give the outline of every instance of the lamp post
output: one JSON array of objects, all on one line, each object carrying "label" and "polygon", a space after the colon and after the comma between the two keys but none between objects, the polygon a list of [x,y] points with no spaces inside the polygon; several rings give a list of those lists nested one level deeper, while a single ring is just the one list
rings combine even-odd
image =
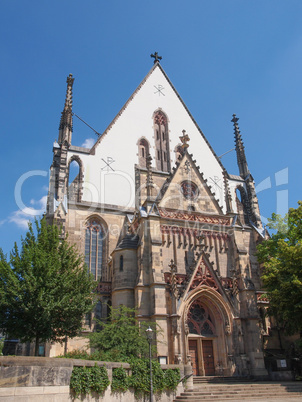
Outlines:
[{"label": "lamp post", "polygon": [[153,334],[153,332],[150,326],[149,326],[146,331],[147,341],[148,339],[149,345],[149,353],[150,371],[150,402],[153,402],[153,391],[152,374],[152,361],[151,346]]}]

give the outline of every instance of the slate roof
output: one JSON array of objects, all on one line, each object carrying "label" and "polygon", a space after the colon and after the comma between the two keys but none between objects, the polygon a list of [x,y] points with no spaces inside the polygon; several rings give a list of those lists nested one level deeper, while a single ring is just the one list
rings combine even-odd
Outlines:
[{"label": "slate roof", "polygon": [[139,242],[139,237],[140,236],[129,233],[127,233],[118,245],[117,248],[118,249],[137,249]]}]

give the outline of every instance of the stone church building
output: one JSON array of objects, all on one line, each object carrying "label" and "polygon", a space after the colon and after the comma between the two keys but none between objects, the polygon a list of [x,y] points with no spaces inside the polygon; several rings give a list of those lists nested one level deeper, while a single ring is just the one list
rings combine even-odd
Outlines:
[{"label": "stone church building", "polygon": [[[154,65],[113,120],[90,149],[72,145],[73,117],[72,105],[73,77],[68,76],[65,105],[61,117],[58,139],[54,144],[47,208],[47,219],[58,221],[85,258],[89,270],[99,282],[99,301],[94,314],[100,318],[108,316],[108,306],[117,307],[123,305],[137,309],[137,321],[154,321],[162,328],[156,343],[161,363],[192,363],[194,375],[247,375],[262,376],[266,374],[263,352],[263,336],[267,332],[259,313],[263,307],[259,265],[255,257],[256,245],[264,236],[253,178],[249,170],[236,115],[232,119],[239,172],[227,172],[160,64],[159,57],[155,54]],[[96,326],[91,316],[86,316],[85,329],[90,332]],[[82,345],[80,339],[68,341],[68,350]],[[70,180],[71,165],[77,164],[78,173]],[[58,355],[61,351],[59,346],[53,345],[49,355]]]}]

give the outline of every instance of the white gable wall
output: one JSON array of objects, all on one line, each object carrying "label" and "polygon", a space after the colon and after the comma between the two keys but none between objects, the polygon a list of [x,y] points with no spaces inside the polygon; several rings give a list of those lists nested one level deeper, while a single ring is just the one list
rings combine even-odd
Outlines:
[{"label": "white gable wall", "polygon": [[[210,178],[218,178],[221,189],[217,188],[216,197],[225,209],[222,169],[216,158],[168,81],[160,68],[156,67],[147,78],[146,82],[142,86],[132,97],[125,108],[116,119],[114,123],[101,138],[96,146],[95,155],[79,155],[83,163],[84,169],[84,184],[83,201],[92,202],[98,202],[128,207],[134,207],[134,165],[138,163],[138,140],[144,136],[150,143],[150,153],[153,159],[153,167],[155,167],[155,143],[153,127],[153,113],[160,108],[167,115],[169,131],[171,168],[175,162],[175,154],[174,149],[180,142],[179,138],[184,128],[190,137],[189,149],[204,175],[210,185],[214,184]],[[103,160],[107,161],[108,156],[115,161],[110,165],[114,170],[107,168]],[[163,87],[162,94],[156,93],[159,84]],[[77,153],[69,152],[68,158]]]}]

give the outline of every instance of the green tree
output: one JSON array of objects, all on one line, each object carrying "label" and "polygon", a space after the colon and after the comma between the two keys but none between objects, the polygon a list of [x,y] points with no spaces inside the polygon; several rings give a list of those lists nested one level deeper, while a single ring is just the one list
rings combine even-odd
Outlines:
[{"label": "green tree", "polygon": [[275,233],[269,239],[265,240],[257,246],[257,255],[259,262],[263,264],[263,273],[262,277],[263,283],[267,291],[267,296],[270,302],[268,312],[271,315],[275,316],[279,325],[283,326],[287,334],[302,333],[302,201],[299,201],[297,209],[291,208],[285,218],[282,219],[279,215],[273,214],[268,224],[269,228],[274,229]]},{"label": "green tree", "polygon": [[39,342],[54,341],[63,342],[66,337],[73,337],[79,334],[82,326],[83,315],[92,309],[94,301],[96,284],[88,273],[82,257],[77,252],[74,247],[69,244],[66,239],[61,239],[60,230],[57,225],[48,225],[44,217],[40,222],[36,220],[35,224],[36,232],[33,228],[33,224],[29,224],[29,229],[22,241],[20,253],[16,243],[8,261],[0,248],[0,327],[6,335],[16,337],[23,342],[30,341],[35,341],[35,355],[38,355]]},{"label": "green tree", "polygon": [[90,346],[98,350],[100,360],[107,361],[113,361],[126,362],[133,358],[147,357],[149,354],[149,345],[146,336],[145,331],[150,324],[155,333],[155,324],[151,323],[141,322],[139,326],[135,317],[135,309],[131,309],[121,305],[118,309],[111,309],[109,320],[106,322],[100,322],[101,329],[97,332],[92,333],[89,335],[90,341]]}]

